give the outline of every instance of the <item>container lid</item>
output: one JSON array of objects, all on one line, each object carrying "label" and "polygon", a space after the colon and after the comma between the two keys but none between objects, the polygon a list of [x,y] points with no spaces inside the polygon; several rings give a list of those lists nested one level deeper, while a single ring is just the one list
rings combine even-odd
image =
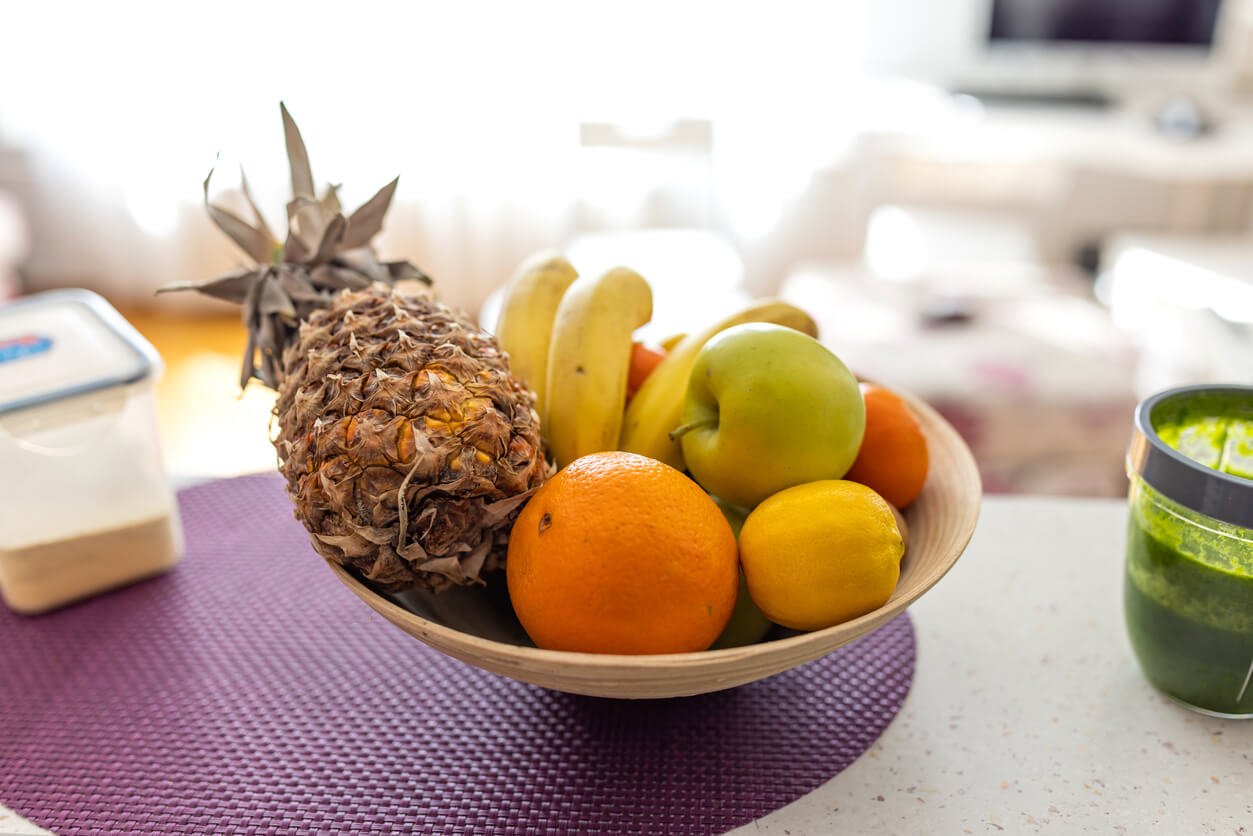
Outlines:
[{"label": "container lid", "polygon": [[[1246,462],[1253,439],[1253,385],[1191,385],[1164,391],[1142,401],[1136,409],[1133,434],[1128,452],[1128,468],[1161,494],[1197,512],[1236,526],[1253,528],[1253,479],[1222,470],[1224,457]],[[1168,427],[1174,444],[1192,453],[1188,456],[1162,437]],[[1179,430],[1185,427],[1198,431],[1191,434]],[[1217,425],[1214,418],[1224,419]]]},{"label": "container lid", "polygon": [[70,289],[35,294],[0,306],[0,416],[73,397],[140,382],[154,375],[161,362],[153,347],[103,298],[88,290]]}]

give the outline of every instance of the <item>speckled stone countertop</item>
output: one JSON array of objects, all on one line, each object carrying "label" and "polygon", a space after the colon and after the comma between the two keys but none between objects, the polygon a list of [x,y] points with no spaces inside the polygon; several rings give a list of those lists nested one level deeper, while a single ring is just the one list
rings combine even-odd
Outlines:
[{"label": "speckled stone countertop", "polygon": [[1142,677],[1123,629],[1121,598],[1126,505],[1119,501],[987,497],[973,543],[949,574],[910,609],[918,635],[916,679],[901,712],[877,743],[851,766],[815,792],[735,832],[772,834],[885,833],[899,834],[1076,833],[1253,834],[1253,720],[1217,720],[1183,709],[1155,692]]},{"label": "speckled stone countertop", "polygon": [[[775,834],[884,833],[1187,833],[1253,834],[1253,722],[1212,719],[1180,708],[1154,691],[1142,678],[1123,630],[1121,595],[1126,504],[1118,501],[987,497],[973,542],[949,575],[911,608],[919,638],[916,678],[902,711],[875,745],[847,769],[813,793],[735,832]],[[0,805],[0,834],[43,834]]]}]

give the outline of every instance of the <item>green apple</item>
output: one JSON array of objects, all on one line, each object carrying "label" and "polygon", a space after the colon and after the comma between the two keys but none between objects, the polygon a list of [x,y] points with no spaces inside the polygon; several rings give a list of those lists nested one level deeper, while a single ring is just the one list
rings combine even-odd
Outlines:
[{"label": "green apple", "polygon": [[773,624],[751,599],[744,573],[740,569],[738,596],[730,618],[726,626],[710,648],[718,649],[743,646],[760,642],[769,632]]},{"label": "green apple", "polygon": [[749,513],[746,509],[738,507],[716,496],[711,496],[713,500],[730,526],[737,542],[741,531]]},{"label": "green apple", "polygon": [[[711,649],[737,647],[756,643],[764,639],[773,624],[761,611],[751,599],[744,574],[741,567],[739,574],[740,582],[736,603],[731,616],[725,628],[713,644]],[[740,531],[746,519],[748,512],[714,496],[715,502],[730,525],[738,541]]]},{"label": "green apple", "polygon": [[[726,647],[741,647],[745,644],[756,644],[762,640],[774,625],[758,607],[748,593],[748,582],[744,578],[744,569],[739,571],[739,593],[736,598],[736,608],[730,611],[730,618],[710,650]],[[739,531],[744,525],[744,520],[748,519],[748,512],[714,496],[713,500],[727,520],[734,535],[739,541]]]},{"label": "green apple", "polygon": [[834,353],[806,334],[776,324],[750,323],[729,328],[708,341],[696,358],[685,399],[682,424],[677,430],[688,471],[709,492],[733,504],[750,509],[769,496],[788,487],[809,482],[843,477],[856,457],[865,430],[865,407],[857,380]]}]

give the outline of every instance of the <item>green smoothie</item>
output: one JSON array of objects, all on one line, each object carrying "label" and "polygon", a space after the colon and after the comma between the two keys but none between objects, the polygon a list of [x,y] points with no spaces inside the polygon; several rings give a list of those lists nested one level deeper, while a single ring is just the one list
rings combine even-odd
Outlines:
[{"label": "green smoothie", "polygon": [[[1201,514],[1162,495],[1136,474],[1132,473],[1124,602],[1128,634],[1145,675],[1156,688],[1193,707],[1226,716],[1253,716],[1253,531]],[[1220,404],[1201,402],[1174,404],[1153,417],[1154,427],[1162,441],[1200,464],[1244,479],[1253,475],[1253,422],[1239,414],[1224,414]]]},{"label": "green smoothie", "polygon": [[1132,486],[1132,510],[1128,533],[1128,556],[1124,604],[1129,637],[1147,678],[1159,689],[1193,706],[1222,714],[1253,715],[1253,683],[1249,682],[1253,661],[1253,567],[1249,557],[1253,544],[1253,532],[1208,520],[1209,530],[1188,520],[1199,516],[1158,494],[1138,479]]},{"label": "green smoothie", "polygon": [[1194,398],[1166,400],[1153,413],[1154,427],[1163,442],[1200,464],[1218,471],[1246,479],[1253,479],[1253,402],[1244,403],[1229,397],[1202,395]]}]

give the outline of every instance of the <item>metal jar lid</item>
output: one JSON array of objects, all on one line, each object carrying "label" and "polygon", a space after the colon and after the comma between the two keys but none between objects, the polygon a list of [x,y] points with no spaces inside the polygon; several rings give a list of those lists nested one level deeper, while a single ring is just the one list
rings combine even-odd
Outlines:
[{"label": "metal jar lid", "polygon": [[[1253,528],[1253,480],[1216,470],[1194,460],[1168,445],[1160,436],[1152,421],[1155,410],[1168,401],[1201,397],[1223,397],[1242,398],[1253,405],[1253,385],[1200,385],[1171,389],[1156,394],[1141,402],[1135,412],[1133,432],[1127,456],[1128,471],[1139,475],[1149,485],[1164,496],[1194,511],[1236,526]],[[1253,408],[1249,417],[1253,420]]]}]

